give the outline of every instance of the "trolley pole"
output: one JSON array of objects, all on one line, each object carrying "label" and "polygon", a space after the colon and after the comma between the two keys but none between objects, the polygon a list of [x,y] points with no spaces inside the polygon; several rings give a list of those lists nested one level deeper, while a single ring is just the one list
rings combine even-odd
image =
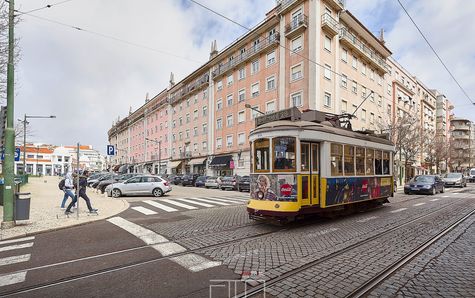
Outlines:
[{"label": "trolley pole", "polygon": [[4,203],[2,228],[11,228],[15,226],[14,217],[14,210],[13,206],[14,198],[14,151],[15,149],[13,120],[14,114],[14,0],[9,0],[9,18],[8,51],[7,80],[7,124],[5,130],[5,156],[3,164],[4,182]]}]

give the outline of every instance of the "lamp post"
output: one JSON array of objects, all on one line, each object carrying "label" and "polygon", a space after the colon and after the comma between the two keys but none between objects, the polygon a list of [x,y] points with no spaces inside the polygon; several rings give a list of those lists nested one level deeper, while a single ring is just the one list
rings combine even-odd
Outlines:
[{"label": "lamp post", "polygon": [[161,141],[153,140],[154,139],[145,138],[146,141],[150,141],[155,143],[158,144],[158,154],[159,170],[159,174],[161,174]]},{"label": "lamp post", "polygon": [[52,119],[57,117],[53,115],[47,116],[36,116],[28,115],[24,114],[24,118],[23,120],[19,119],[17,120],[23,123],[23,174],[27,173],[26,172],[26,126],[29,122],[28,123],[27,119],[41,119],[48,118]]},{"label": "lamp post", "polygon": [[245,108],[248,108],[259,113],[263,115],[265,115],[265,113],[261,111],[256,108],[253,107],[249,104],[245,104]]}]

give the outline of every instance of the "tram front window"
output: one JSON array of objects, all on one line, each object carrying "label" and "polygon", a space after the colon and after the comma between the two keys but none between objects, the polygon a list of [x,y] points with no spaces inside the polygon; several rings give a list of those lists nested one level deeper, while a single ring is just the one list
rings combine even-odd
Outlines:
[{"label": "tram front window", "polygon": [[270,154],[270,144],[269,139],[259,139],[254,142],[255,172],[269,172],[269,168],[270,162],[269,164]]},{"label": "tram front window", "polygon": [[295,172],[296,168],[296,162],[295,158],[296,154],[295,138],[291,137],[278,137],[273,139],[273,151],[274,153],[273,157],[274,161],[274,165],[273,170],[277,171],[281,171]]}]

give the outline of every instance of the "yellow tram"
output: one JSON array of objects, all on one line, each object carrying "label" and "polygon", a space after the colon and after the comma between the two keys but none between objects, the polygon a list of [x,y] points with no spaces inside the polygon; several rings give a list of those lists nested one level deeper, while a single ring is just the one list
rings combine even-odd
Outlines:
[{"label": "yellow tram", "polygon": [[250,217],[256,219],[275,219],[281,222],[285,222],[307,214],[329,214],[356,209],[367,208],[385,203],[388,197],[393,196],[394,187],[392,167],[393,163],[394,145],[387,139],[370,133],[353,131],[349,128],[342,128],[344,122],[335,115],[312,110],[300,112],[296,107],[256,118],[256,128],[250,133],[251,151],[251,177],[250,198],[247,208]]}]

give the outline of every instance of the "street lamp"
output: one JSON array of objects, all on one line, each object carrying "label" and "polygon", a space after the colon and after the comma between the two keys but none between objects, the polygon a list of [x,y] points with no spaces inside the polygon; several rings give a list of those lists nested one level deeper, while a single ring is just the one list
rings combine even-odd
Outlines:
[{"label": "street lamp", "polygon": [[256,108],[253,107],[249,104],[245,104],[245,108],[248,108],[259,113],[263,115],[265,115],[265,113],[261,111]]},{"label": "street lamp", "polygon": [[150,141],[158,144],[158,153],[159,169],[159,174],[161,174],[161,141],[153,140],[154,139],[145,138],[146,141]]},{"label": "street lamp", "polygon": [[53,115],[47,116],[36,116],[28,115],[24,114],[24,118],[23,120],[19,119],[17,120],[23,123],[23,174],[27,173],[26,172],[26,126],[29,122],[28,123],[27,119],[36,119],[51,118],[55,118],[57,117]]}]

